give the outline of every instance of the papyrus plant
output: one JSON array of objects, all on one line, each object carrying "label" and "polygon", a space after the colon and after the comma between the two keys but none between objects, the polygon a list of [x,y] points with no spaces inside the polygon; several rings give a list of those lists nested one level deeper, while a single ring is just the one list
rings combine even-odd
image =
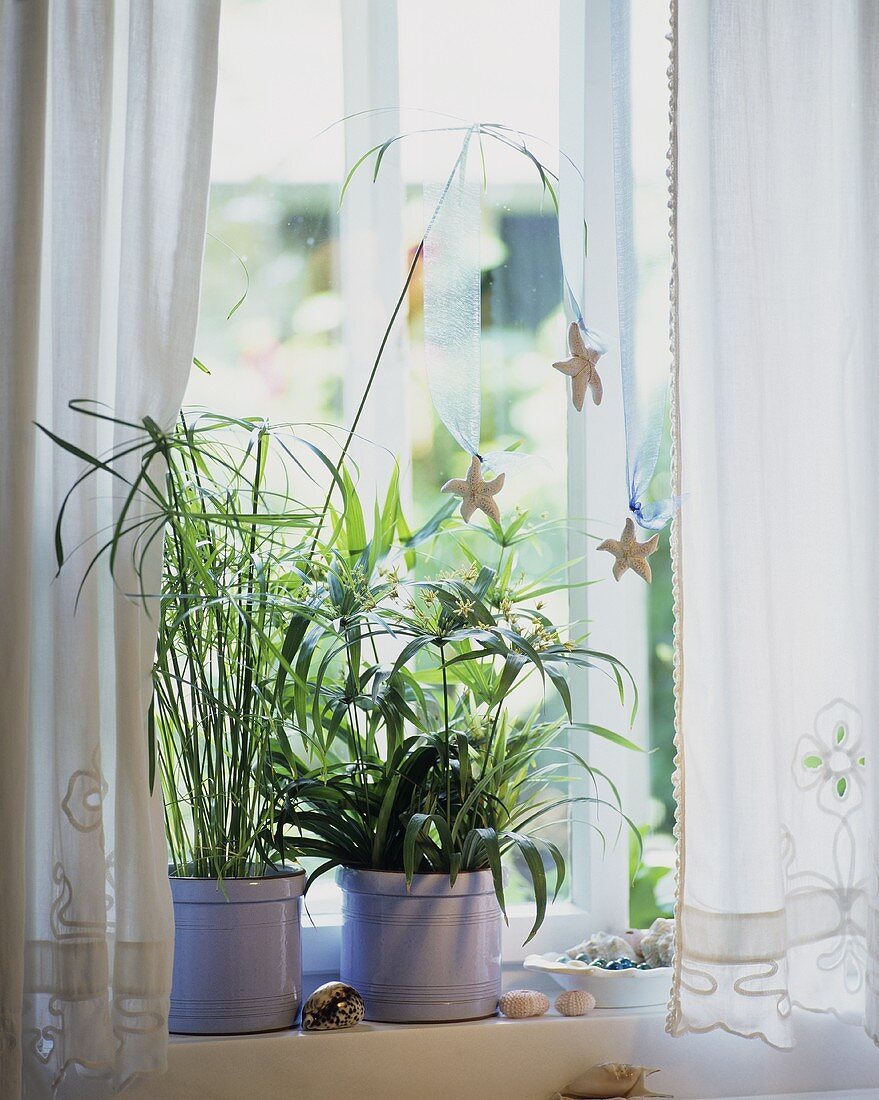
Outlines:
[{"label": "papyrus plant", "polygon": [[[70,492],[84,492],[92,482],[113,499],[113,523],[92,549],[83,571],[83,583],[101,561],[133,587],[124,594],[143,603],[158,625],[149,726],[150,773],[161,776],[171,874],[201,877],[241,877],[259,871],[279,859],[273,843],[276,801],[269,776],[272,747],[280,736],[283,717],[276,695],[285,629],[300,605],[298,594],[325,552],[320,527],[325,490],[336,490],[344,510],[344,486],[328,458],[289,427],[205,413],[183,414],[168,432],[151,422],[125,424],[84,403],[77,410],[125,430],[126,441],[100,456],[90,455],[54,435],[54,441],[84,462],[84,473]],[[157,589],[148,582],[148,564],[156,542],[161,543],[161,579]],[[59,568],[67,561],[62,508],[56,538]]]}]

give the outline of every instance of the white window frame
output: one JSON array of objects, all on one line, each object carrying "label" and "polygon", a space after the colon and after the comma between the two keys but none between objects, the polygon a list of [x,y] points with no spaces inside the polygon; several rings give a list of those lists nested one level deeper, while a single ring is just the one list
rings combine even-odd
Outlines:
[{"label": "white window frame", "polygon": [[[560,0],[560,145],[574,165],[561,158],[560,214],[566,266],[590,327],[611,337],[611,348],[602,360],[604,395],[600,411],[586,406],[582,413],[568,409],[568,514],[587,517],[589,533],[617,538],[625,520],[626,451],[619,356],[612,96],[611,0]],[[571,591],[572,618],[590,622],[596,648],[620,656],[631,671],[640,693],[637,721],[629,736],[641,747],[648,746],[649,686],[646,585],[608,582],[608,563],[592,549],[572,573],[572,580],[602,582]],[[610,822],[606,855],[598,833],[587,826],[575,827],[572,839],[573,902],[584,910],[588,929],[616,929],[627,926],[629,897],[628,838],[625,829],[613,849],[614,825]],[[591,737],[587,760],[616,780],[626,809],[647,805],[649,781],[645,758],[636,759],[597,737]],[[619,730],[622,720],[615,684],[595,672],[573,676],[572,690],[579,719]],[[574,533],[568,552],[571,560],[583,553],[582,538]],[[583,219],[588,226],[588,255],[584,261],[581,248]],[[609,813],[600,815],[607,825]]]},{"label": "white window frame", "polygon": [[[375,353],[397,301],[405,276],[403,217],[405,196],[401,168],[400,144],[395,145],[382,159],[382,187],[374,187],[369,170],[358,172],[350,181],[340,213],[341,288],[343,305],[343,338],[347,353],[343,387],[344,424],[351,423],[373,365]],[[399,79],[397,0],[341,0],[346,167],[353,165],[365,151],[400,132],[398,110]],[[401,315],[391,332],[385,351],[350,451],[359,471],[359,483],[368,498],[373,490],[387,484],[396,458],[411,452],[405,315]],[[404,505],[411,491],[411,483],[405,479],[401,485]],[[404,480],[408,472],[408,463],[401,463]],[[381,440],[381,448],[374,446],[373,440]]]},{"label": "white window frame", "polygon": [[[560,0],[560,144],[582,174],[563,161],[560,200],[562,239],[576,245],[564,262],[591,327],[615,337],[618,329],[613,161],[611,55],[611,0]],[[350,395],[361,393],[372,362],[364,350],[376,347],[403,281],[403,186],[399,155],[391,154],[382,161],[383,189],[372,188],[367,172],[351,182],[341,216],[341,274],[346,346],[351,349],[346,374],[346,413],[350,413]],[[597,929],[616,929],[628,926],[628,834],[612,813],[574,808],[569,866],[571,900],[550,907],[544,926],[530,944],[522,946],[534,917],[530,906],[513,907],[503,939],[503,965],[515,971],[528,953],[562,948]],[[568,514],[587,518],[590,533],[616,537],[624,521],[625,447],[617,341],[603,361],[604,399],[600,410],[567,411]],[[571,618],[595,623],[592,639],[595,647],[622,657],[641,689],[639,718],[629,735],[640,745],[647,745],[647,606],[645,585],[607,583],[608,564],[579,533],[570,534],[569,559],[584,559],[572,569],[572,580],[604,582],[571,591]],[[341,0],[346,115],[399,103],[397,0]],[[392,341],[359,428],[365,439],[382,439],[389,457],[410,453],[406,391],[405,325],[400,324]],[[339,973],[341,915],[328,913],[303,922],[303,955],[307,985]],[[600,674],[577,670],[570,677],[576,719],[620,729],[625,726],[614,684]],[[597,737],[588,737],[587,760],[616,780],[625,806],[647,804],[647,765]],[[383,111],[380,115],[355,117],[346,123],[346,160],[349,165],[364,151],[396,131],[397,113]],[[380,485],[384,474],[367,447],[354,452],[364,477]],[[589,255],[585,265],[579,247],[584,217],[589,227]],[[593,794],[587,782],[581,782],[575,793]],[[606,853],[594,826],[606,832]]]}]

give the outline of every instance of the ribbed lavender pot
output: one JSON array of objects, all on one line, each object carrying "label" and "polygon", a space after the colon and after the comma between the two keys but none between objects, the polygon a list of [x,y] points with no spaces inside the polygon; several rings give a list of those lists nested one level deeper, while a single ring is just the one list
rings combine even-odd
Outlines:
[{"label": "ribbed lavender pot", "polygon": [[170,1032],[190,1034],[237,1034],[290,1028],[294,1025],[301,1001],[301,963],[300,906],[305,884],[305,871],[297,870],[244,879],[224,879],[221,886],[216,880],[170,877],[175,923],[175,946],[169,1022]]},{"label": "ribbed lavender pot", "polygon": [[354,986],[364,997],[367,1020],[394,1022],[434,1022],[479,1018],[495,1014],[501,987],[501,916],[489,870],[459,874],[453,889],[445,874],[417,874],[408,892],[404,873],[341,869],[337,877],[343,892],[341,980]]}]

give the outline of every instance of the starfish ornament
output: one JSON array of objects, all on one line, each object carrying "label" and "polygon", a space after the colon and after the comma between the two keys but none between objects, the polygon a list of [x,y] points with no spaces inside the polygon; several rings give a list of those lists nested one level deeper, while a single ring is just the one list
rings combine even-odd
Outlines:
[{"label": "starfish ornament", "polygon": [[571,378],[573,405],[578,412],[582,410],[587,389],[591,390],[594,405],[600,405],[603,394],[602,382],[595,366],[603,353],[588,345],[584,339],[578,322],[574,321],[569,325],[568,342],[571,355],[567,360],[552,363],[553,367]]},{"label": "starfish ornament", "polygon": [[476,509],[481,510],[496,522],[500,523],[500,512],[494,497],[503,486],[505,478],[504,472],[487,482],[482,477],[480,457],[474,455],[465,479],[451,479],[442,486],[441,492],[458,494],[462,499],[461,514],[465,521],[469,522]]},{"label": "starfish ornament", "polygon": [[627,518],[619,541],[610,539],[603,541],[596,549],[611,552],[616,559],[613,568],[613,575],[617,582],[629,568],[649,584],[652,580],[652,570],[646,559],[658,549],[659,533],[655,534],[643,544],[636,541],[635,534],[635,524],[631,518]]}]

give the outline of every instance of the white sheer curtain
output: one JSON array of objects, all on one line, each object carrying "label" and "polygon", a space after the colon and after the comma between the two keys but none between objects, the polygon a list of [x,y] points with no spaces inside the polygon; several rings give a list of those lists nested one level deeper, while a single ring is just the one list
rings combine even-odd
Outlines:
[{"label": "white sheer curtain", "polygon": [[155,626],[99,569],[74,609],[76,592],[98,532],[113,508],[107,488],[80,493],[72,502],[66,534],[68,547],[91,541],[54,581],[53,525],[62,497],[83,467],[45,440],[37,442],[34,419],[91,451],[105,443],[93,420],[68,410],[71,398],[102,399],[117,417],[174,422],[192,358],[206,212],[215,85],[219,0],[29,0],[0,0],[0,335],[3,362],[0,377],[0,608],[0,822],[5,847],[0,906],[0,1087],[3,1097],[90,1096],[164,1065],[173,933],[160,802],[149,794],[145,727]]},{"label": "white sheer curtain", "polygon": [[879,478],[879,6],[873,0],[679,0],[677,209],[679,299],[678,476],[685,499],[677,531],[680,845],[679,854],[679,942],[669,1028],[676,1034],[722,1028],[788,1048],[796,1039],[796,1005],[861,1023],[879,1041],[879,910],[877,906],[877,762],[879,758],[879,588],[875,574],[874,506]]}]

